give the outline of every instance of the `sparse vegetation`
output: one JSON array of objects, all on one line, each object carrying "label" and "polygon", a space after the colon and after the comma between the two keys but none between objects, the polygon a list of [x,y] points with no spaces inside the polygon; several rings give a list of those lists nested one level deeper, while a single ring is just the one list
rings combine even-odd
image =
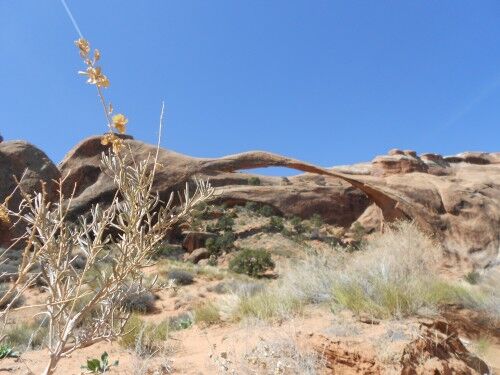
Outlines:
[{"label": "sparse vegetation", "polygon": [[167,273],[167,278],[170,280],[174,280],[177,285],[189,285],[193,283],[194,281],[194,276],[191,272],[181,269],[174,268],[174,269],[169,270]]},{"label": "sparse vegetation", "polygon": [[362,254],[356,256],[341,269],[332,286],[332,295],[334,303],[339,306],[348,308],[359,313],[368,313],[376,317],[386,318],[391,317],[402,317],[418,313],[422,308],[431,309],[436,309],[447,303],[460,303],[473,304],[475,299],[473,292],[459,285],[449,283],[438,278],[436,270],[442,251],[439,246],[421,232],[412,223],[401,223],[374,238],[364,246]]},{"label": "sparse vegetation", "polygon": [[125,330],[126,334],[122,336],[119,342],[122,347],[135,350],[137,354],[142,355],[152,354],[164,347],[169,336],[170,328],[170,322],[167,320],[161,322],[158,324],[143,322],[138,315],[133,314],[130,318],[125,326]]},{"label": "sparse vegetation", "polygon": [[194,310],[194,323],[199,324],[207,325],[207,326],[218,323],[220,320],[220,316],[219,311],[216,305],[212,302],[208,302],[198,306]]},{"label": "sparse vegetation", "polygon": [[264,250],[260,249],[243,249],[237,253],[235,257],[230,261],[229,265],[229,269],[237,273],[243,273],[253,277],[261,276],[265,271],[273,269],[275,266],[270,253]]},{"label": "sparse vegetation", "polygon": [[145,313],[149,313],[153,311],[155,307],[155,303],[156,299],[155,295],[148,289],[138,284],[133,284],[133,285],[125,287],[126,291],[126,295],[123,300],[122,305],[127,311]]},{"label": "sparse vegetation", "polygon": [[380,318],[401,317],[419,313],[424,310],[436,310],[447,303],[458,303],[473,307],[482,307],[482,297],[469,288],[440,279],[437,275],[436,269],[442,249],[410,223],[402,222],[365,244],[362,252],[348,254],[342,251],[336,252],[335,255],[319,253],[310,255],[303,260],[293,263],[282,277],[279,283],[249,297],[241,297],[235,312],[236,317],[253,316],[266,319],[294,314],[305,304],[314,303],[332,303],[335,309],[344,308],[350,309],[357,313],[367,313]]},{"label": "sparse vegetation", "polygon": [[86,364],[82,366],[82,369],[87,370],[87,372],[94,374],[100,374],[108,372],[113,366],[118,366],[119,362],[118,360],[114,361],[113,363],[109,363],[109,356],[107,352],[105,352],[101,355],[100,359],[96,358],[92,359],[88,359]]},{"label": "sparse vegetation", "polygon": [[220,255],[224,251],[229,251],[233,248],[236,238],[234,232],[224,232],[223,234],[218,236],[215,238],[208,238],[205,243],[206,248],[208,249],[211,254],[216,256]]},{"label": "sparse vegetation", "polygon": [[302,219],[300,217],[296,216],[295,216],[290,219],[290,223],[292,226],[295,233],[295,234],[300,235],[302,235],[305,231],[306,233],[307,228],[304,224]]},{"label": "sparse vegetation", "polygon": [[169,322],[169,327],[174,331],[185,329],[189,328],[193,323],[193,319],[192,314],[186,313],[184,313],[170,319]]},{"label": "sparse vegetation", "polygon": [[473,285],[477,284],[480,280],[480,273],[476,271],[469,271],[464,277],[464,278],[468,283]]},{"label": "sparse vegetation", "polygon": [[261,181],[259,177],[253,176],[248,179],[248,184],[254,186],[259,186],[261,185]]},{"label": "sparse vegetation", "polygon": [[14,350],[13,348],[8,345],[0,345],[0,359],[9,358],[17,358],[19,357],[19,353],[15,351]]},{"label": "sparse vegetation", "polygon": [[282,218],[278,216],[273,216],[269,219],[269,223],[266,225],[265,229],[267,232],[274,233],[279,233],[283,232],[285,228],[284,223]]},{"label": "sparse vegetation", "polygon": [[257,212],[260,206],[259,203],[251,201],[247,201],[245,205],[245,209],[251,212]]},{"label": "sparse vegetation", "polygon": [[228,232],[232,231],[233,230],[234,222],[234,218],[227,214],[225,214],[218,219],[216,226],[217,230]]},{"label": "sparse vegetation", "polygon": [[268,205],[264,205],[260,207],[257,212],[262,216],[266,217],[270,217],[274,215],[275,214],[275,210],[270,206]]},{"label": "sparse vegetation", "polygon": [[27,323],[20,323],[9,327],[3,333],[5,337],[4,342],[5,344],[22,352],[31,349],[40,349],[44,344],[47,337],[48,329],[45,324]]},{"label": "sparse vegetation", "polygon": [[324,223],[323,219],[321,215],[317,213],[316,213],[312,215],[309,220],[311,224],[314,228],[320,228]]}]

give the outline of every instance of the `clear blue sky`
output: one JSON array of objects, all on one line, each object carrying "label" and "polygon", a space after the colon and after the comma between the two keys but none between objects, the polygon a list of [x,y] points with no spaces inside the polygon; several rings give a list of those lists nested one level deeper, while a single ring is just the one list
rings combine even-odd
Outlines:
[{"label": "clear blue sky", "polygon": [[[326,166],[369,160],[393,147],[451,154],[467,150],[500,151],[500,1],[401,1],[227,0],[85,1],[67,0],[83,33],[103,53],[102,64],[112,83],[106,94],[117,110],[129,116],[129,132],[138,139],[155,143],[161,101],[165,100],[167,112],[163,146],[192,156],[216,156],[256,149],[276,152]],[[83,67],[73,43],[77,35],[59,0],[0,0],[0,131],[6,139],[25,139],[42,148],[55,162],[59,162],[67,151],[85,137],[104,132],[105,124],[94,88],[84,83],[84,78],[75,73]]]}]

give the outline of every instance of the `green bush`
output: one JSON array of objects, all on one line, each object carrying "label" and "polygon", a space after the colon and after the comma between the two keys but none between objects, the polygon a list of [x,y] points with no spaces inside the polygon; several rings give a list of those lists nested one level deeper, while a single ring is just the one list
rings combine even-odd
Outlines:
[{"label": "green bush", "polygon": [[255,177],[250,177],[248,180],[248,184],[251,185],[255,186],[259,186],[261,185],[261,181],[259,177],[257,177],[253,176]]},{"label": "green bush", "polygon": [[256,202],[251,201],[247,201],[245,205],[245,209],[249,211],[256,212],[259,210],[260,206],[260,204]]},{"label": "green bush", "polygon": [[222,236],[218,236],[215,238],[208,238],[205,242],[205,246],[209,251],[213,255],[219,255],[222,251],[227,251],[233,248],[234,242],[237,239],[233,232],[225,232]]},{"label": "green bush", "polygon": [[233,229],[234,223],[234,219],[229,214],[225,214],[219,218],[216,224],[216,228],[221,231],[232,231]]},{"label": "green bush", "polygon": [[233,271],[233,272],[247,274],[247,275],[255,277],[260,275],[264,272],[275,267],[274,263],[269,252],[261,249],[243,249],[230,261],[229,265],[229,269]]},{"label": "green bush", "polygon": [[271,206],[267,205],[264,205],[258,209],[258,214],[265,217],[270,217],[274,215],[275,211]]},{"label": "green bush", "polygon": [[267,232],[275,233],[279,233],[283,232],[285,228],[284,227],[283,219],[281,217],[277,216],[272,216],[269,221],[265,228]]}]

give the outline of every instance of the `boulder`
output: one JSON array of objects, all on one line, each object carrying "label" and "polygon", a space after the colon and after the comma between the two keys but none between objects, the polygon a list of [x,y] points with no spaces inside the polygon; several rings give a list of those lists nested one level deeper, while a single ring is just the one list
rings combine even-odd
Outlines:
[{"label": "boulder", "polygon": [[189,253],[190,253],[197,249],[205,246],[205,243],[208,238],[214,238],[216,234],[208,232],[187,231],[183,233],[184,239],[182,243],[182,247]]},{"label": "boulder", "polygon": [[[42,191],[43,186],[49,200],[54,200],[57,195],[57,186],[55,182],[60,179],[60,172],[44,152],[27,142],[23,141],[9,141],[0,143],[0,202],[3,203],[8,196],[15,190],[17,185],[16,179],[20,181],[20,187],[25,193],[32,194]],[[9,246],[11,239],[23,234],[26,226],[22,223],[18,223],[14,228],[2,228],[1,241],[0,246]],[[8,205],[11,210],[17,210],[21,201],[21,195],[18,190],[9,200]]]},{"label": "boulder", "polygon": [[200,260],[207,259],[210,257],[210,253],[207,248],[201,247],[203,248],[198,248],[189,254],[186,255],[184,259],[193,263],[197,264]]}]

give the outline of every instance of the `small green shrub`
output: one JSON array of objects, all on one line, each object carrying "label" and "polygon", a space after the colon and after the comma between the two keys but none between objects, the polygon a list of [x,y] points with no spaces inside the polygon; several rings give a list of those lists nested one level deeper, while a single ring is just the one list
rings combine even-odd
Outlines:
[{"label": "small green shrub", "polygon": [[193,319],[191,315],[192,314],[184,313],[177,316],[170,318],[169,323],[169,325],[170,329],[174,331],[186,329],[190,327],[193,323]]},{"label": "small green shrub", "polygon": [[245,209],[252,212],[257,212],[259,210],[260,206],[260,204],[256,202],[251,201],[247,201],[245,205]]},{"label": "small green shrub", "polygon": [[15,352],[13,348],[7,345],[0,345],[0,359],[9,358],[17,358],[20,356],[18,352]]},{"label": "small green shrub", "polygon": [[307,228],[306,227],[303,223],[303,221],[300,217],[296,216],[295,216],[291,218],[290,223],[292,225],[293,229],[296,234],[300,235],[306,232]]},{"label": "small green shrub", "polygon": [[220,316],[218,308],[211,302],[209,302],[202,305],[198,306],[194,309],[194,320],[196,324],[203,324],[208,326],[214,324],[218,323],[220,320]]},{"label": "small green shrub", "polygon": [[213,255],[218,255],[222,252],[231,250],[233,248],[236,237],[233,232],[224,232],[224,234],[220,235],[215,238],[208,238],[205,242],[205,246],[209,251]]},{"label": "small green shrub", "polygon": [[477,284],[480,280],[481,276],[479,272],[475,271],[469,271],[464,277],[464,278],[468,283],[473,285]]},{"label": "small green shrub", "polygon": [[111,365],[109,362],[109,356],[107,352],[104,352],[101,356],[101,358],[88,359],[86,365],[81,366],[82,369],[86,370],[91,373],[96,374],[101,374],[106,372],[110,370],[110,368],[114,366],[118,366],[119,362],[118,360],[114,361]]},{"label": "small green shrub", "polygon": [[265,217],[270,217],[274,215],[275,214],[275,210],[270,206],[268,205],[264,205],[258,209],[258,214]]},{"label": "small green shrub", "polygon": [[229,214],[225,214],[218,219],[216,224],[216,228],[221,231],[232,231],[233,229],[234,223],[234,219]]},{"label": "small green shrub", "polygon": [[243,249],[230,261],[229,265],[229,269],[237,273],[242,273],[254,277],[261,275],[262,273],[275,267],[274,263],[269,252],[261,249]]},{"label": "small green shrub", "polygon": [[170,280],[175,280],[175,281],[177,285],[189,285],[193,283],[194,281],[194,275],[190,272],[185,270],[179,269],[172,269],[167,272],[167,278]]},{"label": "small green shrub", "polygon": [[255,186],[259,186],[261,185],[261,181],[259,177],[257,177],[253,176],[255,177],[250,177],[248,180],[248,184],[251,185]]},{"label": "small green shrub", "polygon": [[154,260],[155,259],[174,257],[183,250],[178,246],[173,245],[166,243],[164,243],[157,247],[153,256]]},{"label": "small green shrub", "polygon": [[285,228],[284,225],[283,218],[282,218],[278,216],[272,216],[269,221],[265,228],[266,231],[272,233],[279,233],[283,232]]},{"label": "small green shrub", "polygon": [[310,218],[311,226],[312,224],[314,228],[320,228],[324,223],[322,216],[317,213],[314,213]]},{"label": "small green shrub", "polygon": [[366,233],[366,230],[363,225],[358,222],[355,222],[353,225],[352,229],[353,237],[354,241],[359,242],[361,242],[363,239]]}]

